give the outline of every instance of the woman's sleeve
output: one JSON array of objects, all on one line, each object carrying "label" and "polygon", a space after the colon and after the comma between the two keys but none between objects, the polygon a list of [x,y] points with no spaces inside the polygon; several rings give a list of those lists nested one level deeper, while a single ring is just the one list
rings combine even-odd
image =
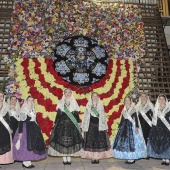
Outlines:
[{"label": "woman's sleeve", "polygon": [[58,120],[61,116],[62,114],[62,112],[59,108],[57,111],[56,117],[54,123],[56,124]]},{"label": "woman's sleeve", "polygon": [[168,121],[170,125],[170,112],[168,112],[165,116],[165,118],[167,121],[167,123]]},{"label": "woman's sleeve", "polygon": [[135,119],[136,128],[139,128],[138,117],[136,112],[132,114],[132,118],[136,118]]},{"label": "woman's sleeve", "polygon": [[19,133],[22,133],[23,131],[23,121],[20,121],[18,126],[19,128]]}]

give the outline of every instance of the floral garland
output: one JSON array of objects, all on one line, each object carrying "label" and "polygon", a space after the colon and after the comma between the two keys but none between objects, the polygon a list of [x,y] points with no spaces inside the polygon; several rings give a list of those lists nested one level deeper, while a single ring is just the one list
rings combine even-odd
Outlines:
[{"label": "floral garland", "polygon": [[113,138],[112,129],[115,126],[112,126],[114,119],[119,118],[121,111],[123,108],[123,101],[125,96],[132,90],[134,86],[133,81],[133,62],[131,61],[120,59],[121,60],[114,59],[110,59],[107,71],[107,75],[98,82],[86,88],[79,88],[79,86],[74,86],[63,80],[60,76],[56,75],[56,73],[52,66],[53,60],[49,59],[40,58],[36,59],[19,59],[16,63],[16,72],[18,72],[18,76],[16,79],[20,87],[21,94],[23,99],[26,99],[29,94],[35,98],[35,106],[38,113],[37,118],[43,133],[44,138],[48,145],[48,140],[53,124],[56,114],[56,106],[63,94],[63,90],[68,87],[72,89],[75,97],[80,107],[81,112],[79,117],[82,118],[85,107],[90,96],[90,92],[94,91],[98,92],[103,102],[106,114],[109,129],[108,132],[111,138]]}]

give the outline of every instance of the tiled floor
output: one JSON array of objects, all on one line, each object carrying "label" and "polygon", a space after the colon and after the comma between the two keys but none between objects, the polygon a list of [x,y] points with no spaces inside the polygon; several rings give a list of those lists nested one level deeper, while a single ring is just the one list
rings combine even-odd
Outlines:
[{"label": "tiled floor", "polygon": [[[99,164],[93,165],[95,164],[91,164],[91,161],[87,159],[73,158],[72,159],[72,165],[66,165],[64,166],[62,162],[62,158],[54,157],[48,157],[48,158],[42,161],[34,162],[33,163],[35,166],[36,167],[32,170],[123,170],[127,169],[132,170],[159,170],[161,169],[170,170],[170,166],[162,166],[161,164],[161,160],[157,160],[153,159],[146,160],[144,159],[136,161],[136,163],[131,165],[128,165],[124,163],[126,161],[122,160],[114,159],[109,159],[101,160]],[[14,164],[6,165],[0,165],[1,169],[4,170],[21,170],[25,168],[22,168],[22,163],[20,162],[15,162]]]}]

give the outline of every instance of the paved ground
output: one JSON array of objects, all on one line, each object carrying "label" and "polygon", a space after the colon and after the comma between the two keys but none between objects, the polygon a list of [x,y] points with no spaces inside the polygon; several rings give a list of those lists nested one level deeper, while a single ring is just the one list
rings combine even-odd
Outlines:
[{"label": "paved ground", "polygon": [[[139,170],[159,170],[161,169],[170,170],[170,165],[168,166],[162,166],[161,164],[161,160],[157,160],[153,159],[146,160],[144,159],[136,161],[136,163],[131,165],[128,165],[124,163],[126,161],[122,160],[114,159],[108,159],[102,160],[101,159],[100,164],[94,165],[95,164],[91,164],[90,160],[86,159],[74,158],[72,158],[72,165],[68,165],[64,166],[62,163],[62,158],[50,157],[48,157],[48,158],[42,161],[34,162],[33,163],[35,166],[36,167],[32,170],[123,170],[127,169],[132,170],[136,169]],[[8,165],[0,165],[2,170],[21,170],[25,168],[22,168],[22,163],[20,162],[15,162],[14,164]]]}]

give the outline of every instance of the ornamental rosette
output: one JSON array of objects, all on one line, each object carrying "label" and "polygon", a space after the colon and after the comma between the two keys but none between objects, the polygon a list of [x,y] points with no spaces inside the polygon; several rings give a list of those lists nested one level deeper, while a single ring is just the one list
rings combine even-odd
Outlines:
[{"label": "ornamental rosette", "polygon": [[105,76],[108,64],[109,58],[105,50],[102,46],[98,44],[98,42],[88,37],[82,36],[73,36],[75,37],[68,38],[66,39],[62,42],[58,44],[54,52],[55,59],[53,65],[56,72],[65,80],[72,84],[77,85],[86,85],[84,86],[90,85],[97,82],[102,78]]}]

